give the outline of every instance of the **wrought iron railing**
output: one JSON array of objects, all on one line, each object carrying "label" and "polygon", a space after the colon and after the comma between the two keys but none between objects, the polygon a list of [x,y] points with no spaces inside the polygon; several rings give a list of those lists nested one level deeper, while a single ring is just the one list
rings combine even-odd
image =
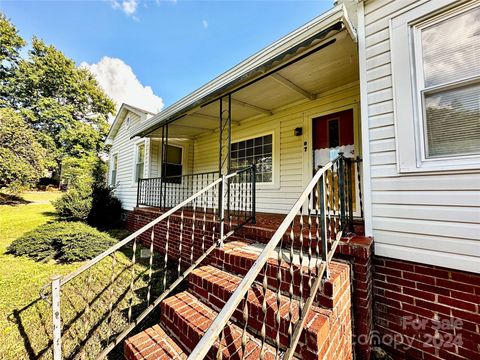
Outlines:
[{"label": "wrought iron railing", "polygon": [[[220,177],[219,171],[208,172],[173,176],[139,179],[137,186],[137,206],[141,205],[161,208],[162,209],[171,208],[183,201]],[[210,206],[207,210],[211,210],[214,206]]]},{"label": "wrought iron railing", "polygon": [[[255,168],[247,168],[218,178],[166,211],[158,217],[68,275],[55,277],[41,290],[41,296],[51,304],[53,317],[53,356],[55,360],[66,358],[103,358],[114,349],[134,328],[144,323],[150,313],[156,309],[163,299],[175,290],[195,267],[199,265],[216,247],[221,245],[243,222],[254,217]],[[230,204],[232,216],[226,217],[226,204]],[[243,205],[237,204],[241,200]]]},{"label": "wrought iron railing", "polygon": [[[171,208],[206,186],[219,177],[219,172],[210,172],[154,178],[139,179],[138,183],[137,202],[137,206],[141,205],[145,206],[156,207],[164,210]],[[225,193],[225,207],[224,216],[226,220],[226,225],[233,229],[234,227],[239,226],[248,222],[255,222],[256,171],[256,167],[253,165],[248,167],[234,171],[236,175],[228,178],[223,189]],[[214,202],[218,200],[212,197],[206,200],[206,211],[211,214],[214,210],[220,207],[214,207]]]},{"label": "wrought iron railing", "polygon": [[[223,350],[231,345],[227,342],[232,340],[223,332],[234,313],[241,313],[243,318],[236,320],[244,324],[241,339],[241,354],[245,354],[247,345],[248,311],[248,293],[255,281],[262,283],[263,293],[260,297],[264,299],[262,304],[263,320],[260,331],[261,343],[260,359],[264,359],[267,354],[267,348],[275,347],[275,358],[291,359],[295,352],[310,309],[318,292],[322,280],[328,276],[329,265],[344,230],[348,230],[352,207],[349,182],[346,178],[351,176],[352,162],[341,156],[318,170],[246,275],[190,355],[188,359],[203,359],[211,350],[214,343],[217,348],[217,358],[222,358]],[[270,336],[267,340],[267,290],[268,286],[267,273],[272,273],[272,267],[267,272],[267,266],[277,267],[274,272],[277,276],[276,305],[280,310],[282,282],[290,283],[288,294],[291,305],[298,296],[298,306],[290,306],[287,326],[281,321],[279,309],[275,313],[276,336]],[[294,294],[294,279],[299,279],[299,294]],[[280,336],[280,332],[287,330],[287,336]],[[277,259],[273,264],[271,258]],[[298,263],[293,262],[298,257]]]}]

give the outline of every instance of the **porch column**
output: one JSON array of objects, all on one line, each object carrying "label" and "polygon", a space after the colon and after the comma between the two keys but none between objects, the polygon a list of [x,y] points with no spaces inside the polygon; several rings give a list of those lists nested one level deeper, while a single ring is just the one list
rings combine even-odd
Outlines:
[{"label": "porch column", "polygon": [[[229,173],[231,169],[231,96],[230,94],[219,99],[219,174],[223,177]],[[229,217],[230,203],[230,191],[229,180],[225,181],[219,182],[219,208],[220,234],[220,239],[223,239],[225,219],[225,209]]]},{"label": "porch column", "polygon": [[165,208],[166,198],[166,185],[165,181],[166,166],[168,151],[168,124],[162,126],[162,142],[161,147],[162,151],[161,162],[161,177],[160,200],[160,208],[163,209]]},{"label": "porch column", "polygon": [[219,100],[220,109],[219,118],[220,123],[219,126],[219,171],[220,175],[225,175],[229,173],[231,169],[231,153],[230,155],[231,141],[231,95],[229,94]]}]

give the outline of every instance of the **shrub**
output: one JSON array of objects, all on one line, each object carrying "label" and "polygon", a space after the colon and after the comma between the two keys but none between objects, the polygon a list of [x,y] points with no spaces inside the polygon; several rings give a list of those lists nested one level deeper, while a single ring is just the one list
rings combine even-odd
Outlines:
[{"label": "shrub", "polygon": [[113,188],[106,186],[98,186],[94,188],[92,195],[92,206],[87,219],[87,223],[100,229],[110,228],[116,225],[120,222],[122,213],[122,204],[120,200],[113,195]]},{"label": "shrub", "polygon": [[62,263],[89,260],[116,243],[115,239],[81,222],[55,222],[43,225],[12,242],[8,249],[8,252],[17,256],[27,256],[38,261],[44,261],[55,260]]},{"label": "shrub", "polygon": [[91,209],[92,203],[92,191],[89,182],[85,183],[80,183],[76,186],[70,189],[57,200],[52,203],[61,218],[65,220],[78,221],[85,221],[87,218]]}]

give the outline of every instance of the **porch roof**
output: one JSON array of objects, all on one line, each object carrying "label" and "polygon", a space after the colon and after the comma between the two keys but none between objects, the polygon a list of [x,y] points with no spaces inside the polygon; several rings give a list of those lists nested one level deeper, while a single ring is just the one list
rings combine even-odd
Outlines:
[{"label": "porch roof", "polygon": [[[162,126],[169,124],[169,137],[192,138],[202,133],[215,131],[219,125],[219,105],[217,100],[226,95],[232,94],[232,122],[236,123],[256,115],[272,115],[275,109],[304,99],[313,100],[318,94],[331,88],[349,83],[358,79],[356,40],[356,32],[348,18],[346,9],[342,3],[265,48],[149,119],[132,128],[131,136],[145,136],[156,137],[160,136]],[[327,47],[329,51],[317,51]]]}]

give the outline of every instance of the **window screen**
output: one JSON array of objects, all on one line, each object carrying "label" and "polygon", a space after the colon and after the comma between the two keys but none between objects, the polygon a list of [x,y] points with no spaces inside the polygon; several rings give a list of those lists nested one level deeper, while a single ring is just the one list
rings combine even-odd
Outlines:
[{"label": "window screen", "polygon": [[136,172],[135,177],[137,180],[143,178],[144,174],[144,170],[145,150],[145,144],[141,144],[137,146],[136,170]]},{"label": "window screen", "polygon": [[476,154],[480,153],[480,7],[475,7],[456,15],[428,26],[420,30],[421,36],[422,68],[420,88],[422,96],[424,114],[425,140],[426,157],[443,157],[447,156]]},{"label": "window screen", "polygon": [[256,164],[257,175],[256,180],[258,182],[272,182],[272,134],[233,143],[231,145],[231,159],[232,163],[231,165],[233,170],[243,168],[251,165]]},{"label": "window screen", "polygon": [[112,156],[111,167],[111,171],[110,184],[111,186],[115,186],[117,182],[117,177],[118,159],[118,155],[116,154]]}]

